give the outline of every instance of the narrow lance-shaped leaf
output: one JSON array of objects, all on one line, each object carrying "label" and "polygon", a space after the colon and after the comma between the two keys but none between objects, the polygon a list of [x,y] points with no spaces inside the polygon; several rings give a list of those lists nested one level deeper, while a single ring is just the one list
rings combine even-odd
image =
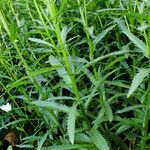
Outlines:
[{"label": "narrow lance-shaped leaf", "polygon": [[66,25],[62,30],[61,32],[61,36],[64,44],[66,43],[67,32],[69,31],[67,31],[68,29]]},{"label": "narrow lance-shaped leaf", "polygon": [[132,127],[131,125],[122,124],[118,129],[117,128],[116,134],[120,134],[125,131]]},{"label": "narrow lance-shaped leaf", "polygon": [[55,66],[62,66],[62,68],[60,68],[56,69],[56,70],[61,78],[63,79],[65,83],[71,87],[71,81],[70,77],[68,73],[59,60],[54,57],[55,56],[50,56],[49,59],[50,64],[54,67]]},{"label": "narrow lance-shaped leaf", "polygon": [[50,130],[48,130],[43,136],[38,143],[38,145],[37,150],[41,150],[41,149],[43,145],[46,140],[46,139],[50,132]]},{"label": "narrow lance-shaped leaf", "polygon": [[101,133],[97,132],[99,131],[95,129],[92,129],[91,134],[92,137],[91,137],[94,143],[99,150],[110,150],[110,149],[107,142],[104,137],[103,137]]},{"label": "narrow lance-shaped leaf", "polygon": [[42,147],[41,150],[78,150],[79,149],[80,150],[86,148],[84,149],[88,149],[91,148],[92,150],[93,146],[92,144],[73,144],[75,145],[69,144],[63,144],[61,145],[55,145],[46,147]]},{"label": "narrow lance-shaped leaf", "polygon": [[70,107],[69,107],[65,105],[59,104],[55,102],[46,101],[38,100],[36,101],[34,101],[31,103],[39,107],[44,108],[48,108],[46,109],[50,108],[48,109],[53,109],[58,111],[67,112],[68,114],[69,110]]},{"label": "narrow lance-shaped leaf", "polygon": [[126,34],[126,35],[135,45],[135,46],[139,48],[144,55],[144,56],[148,58],[148,49],[145,43],[137,37],[128,31],[127,30],[122,32],[125,34]]},{"label": "narrow lance-shaped leaf", "polygon": [[48,42],[47,41],[36,38],[29,38],[27,39],[33,42],[41,44],[46,45],[50,47],[53,47],[53,45]]},{"label": "narrow lance-shaped leaf", "polygon": [[76,105],[75,105],[71,107],[69,113],[67,124],[68,133],[70,142],[72,143],[70,144],[74,144],[75,129],[75,125],[76,115]]},{"label": "narrow lance-shaped leaf", "polygon": [[113,113],[111,108],[107,101],[105,101],[104,104],[105,112],[107,117],[110,123],[111,121],[112,123],[113,117]]},{"label": "narrow lance-shaped leaf", "polygon": [[17,25],[14,21],[11,25],[10,30],[10,38],[13,42],[16,38],[17,34]]},{"label": "narrow lance-shaped leaf", "polygon": [[116,113],[124,113],[130,111],[132,111],[138,108],[143,108],[145,106],[143,105],[136,105],[132,106],[126,107],[120,110],[116,111]]},{"label": "narrow lance-shaped leaf", "polygon": [[8,25],[6,19],[1,11],[0,12],[0,26],[2,24],[4,28],[7,32],[10,37],[10,31],[8,27]]},{"label": "narrow lance-shaped leaf", "polygon": [[143,69],[143,68],[139,70],[139,74],[138,72],[134,77],[130,88],[129,89],[127,96],[128,97],[132,95],[130,94],[134,94],[133,93],[138,87],[146,76],[148,76],[149,72],[149,69]]},{"label": "narrow lance-shaped leaf", "polygon": [[93,42],[94,42],[94,45],[97,45],[98,42],[103,39],[108,32],[113,29],[116,25],[115,25],[108,27],[108,28],[97,35]]},{"label": "narrow lance-shaped leaf", "polygon": [[148,49],[145,43],[137,37],[130,32],[129,32],[127,28],[122,20],[117,18],[118,19],[114,19],[115,21],[119,26],[122,30],[125,35],[135,44],[135,46],[139,48],[140,50],[144,55],[144,56],[148,58]]}]

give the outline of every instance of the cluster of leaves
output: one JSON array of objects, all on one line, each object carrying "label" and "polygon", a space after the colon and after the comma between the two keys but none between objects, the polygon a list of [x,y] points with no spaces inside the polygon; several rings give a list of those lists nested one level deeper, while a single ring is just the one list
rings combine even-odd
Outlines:
[{"label": "cluster of leaves", "polygon": [[[1,106],[8,102],[12,104],[12,109],[9,113],[1,112],[0,121],[0,131],[3,136],[6,131],[13,130],[18,133],[20,141],[17,147],[21,149],[56,150],[69,150],[73,149],[82,150],[91,150],[95,149],[104,150],[115,150],[140,149],[144,150],[149,148],[148,141],[150,137],[148,130],[149,121],[150,91],[149,69],[150,67],[150,4],[148,0],[107,0],[105,1],[99,0],[35,0],[31,1],[27,0],[2,0],[0,7],[0,101]],[[4,137],[2,136],[0,140],[2,141]]]}]

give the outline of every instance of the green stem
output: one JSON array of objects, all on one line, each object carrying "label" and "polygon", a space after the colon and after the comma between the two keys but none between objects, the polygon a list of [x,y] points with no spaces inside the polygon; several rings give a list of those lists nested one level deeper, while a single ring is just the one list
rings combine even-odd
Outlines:
[{"label": "green stem", "polygon": [[62,52],[64,59],[64,64],[66,67],[66,68],[71,80],[73,89],[76,97],[77,101],[80,102],[80,107],[81,111],[86,123],[88,128],[90,128],[90,124],[86,114],[85,111],[84,106],[80,100],[80,96],[78,88],[76,82],[75,77],[72,71],[69,60],[69,56],[70,56],[69,52],[66,48],[62,38],[61,35],[60,27],[59,22],[59,15],[57,18],[57,9],[55,5],[55,2],[52,0],[51,3],[47,3],[52,18],[53,24],[55,28],[55,30],[57,37],[60,47],[60,48],[62,51]]}]

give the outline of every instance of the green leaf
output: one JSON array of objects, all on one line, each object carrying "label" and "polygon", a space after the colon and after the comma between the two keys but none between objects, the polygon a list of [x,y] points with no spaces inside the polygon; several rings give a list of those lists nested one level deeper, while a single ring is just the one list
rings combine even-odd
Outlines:
[{"label": "green leaf", "polygon": [[115,64],[118,62],[123,61],[121,60],[125,59],[125,56],[121,56],[117,58],[116,58],[112,61],[109,63],[107,63],[107,64],[102,72],[104,72],[104,71],[109,69],[110,68]]},{"label": "green leaf", "polygon": [[126,34],[126,35],[135,45],[135,46],[139,48],[144,55],[145,56],[148,58],[149,53],[148,55],[148,49],[145,43],[137,37],[128,31],[126,30],[122,32],[125,34]]},{"label": "green leaf", "polygon": [[[62,78],[67,85],[71,86],[71,81],[70,77],[68,73],[64,67],[60,68],[56,69],[56,70],[61,78]],[[60,61],[53,56],[50,56],[49,59],[49,61],[51,65],[56,67],[57,66],[63,66]]]},{"label": "green leaf", "polygon": [[35,147],[31,144],[21,144],[16,146],[22,149],[28,149],[26,148],[30,149],[33,149]]},{"label": "green leaf", "polygon": [[67,124],[68,133],[70,142],[72,143],[70,144],[74,144],[74,139],[75,131],[75,127],[76,113],[76,107],[78,106],[75,105],[71,107],[69,111],[69,114]]},{"label": "green leaf", "polygon": [[73,144],[75,145],[68,144],[64,144],[62,145],[57,145],[46,147],[44,147],[40,150],[73,150],[71,149],[75,150],[83,148],[93,148],[93,145],[89,144]]},{"label": "green leaf", "polygon": [[119,110],[115,113],[122,113],[126,112],[137,109],[138,108],[143,108],[145,106],[143,105],[133,105],[135,106],[131,106],[121,109],[123,110]]},{"label": "green leaf", "polygon": [[50,47],[53,47],[53,45],[48,42],[47,42],[44,40],[43,40],[36,38],[29,38],[27,39],[33,42],[41,44],[46,45]]},{"label": "green leaf", "polygon": [[113,85],[114,86],[121,87],[129,89],[131,87],[129,85],[125,84],[120,81],[116,80],[112,81],[105,81],[105,84],[109,84],[107,85],[112,86]]},{"label": "green leaf", "polygon": [[[17,125],[18,123],[28,121],[32,119],[19,119],[17,120],[16,120],[2,126],[1,124],[0,130],[1,130],[10,126]],[[34,119],[33,118],[33,120],[34,120]]]},{"label": "green leaf", "polygon": [[2,24],[4,28],[7,32],[9,36],[11,36],[10,31],[8,27],[8,23],[7,22],[4,14],[0,11],[0,24]]},{"label": "green leaf", "polygon": [[113,117],[113,113],[111,108],[107,101],[105,101],[104,104],[105,112],[107,117],[110,123],[111,121],[112,123]]},{"label": "green leaf", "polygon": [[70,109],[69,108],[68,106],[56,103],[57,102],[45,101],[40,100],[36,101],[30,103],[33,104],[39,107],[50,109],[52,109],[63,112],[67,112],[68,113]]},{"label": "green leaf", "polygon": [[112,25],[114,26],[111,26],[105,30],[101,32],[101,33],[97,35],[93,42],[94,42],[94,45],[97,45],[100,40],[104,38],[106,34],[116,26],[117,25]]},{"label": "green leaf", "polygon": [[64,44],[66,43],[66,39],[68,31],[68,30],[67,26],[64,26],[61,32],[61,36]]},{"label": "green leaf", "polygon": [[[93,87],[92,92],[86,97],[85,97],[86,99],[85,104],[85,108],[87,109],[94,96],[98,94],[99,93],[95,93],[97,92],[98,84],[97,85]],[[84,97],[83,96],[83,98],[84,98]]]},{"label": "green leaf", "polygon": [[110,150],[109,146],[108,145],[108,144],[105,139],[102,135],[102,134],[97,131],[99,130],[93,129],[91,131],[91,137],[94,143],[99,150]]},{"label": "green leaf", "polygon": [[127,96],[127,98],[133,94],[133,93],[138,87],[146,76],[148,76],[149,72],[149,69],[143,69],[143,68],[139,70],[139,74],[138,72],[134,77],[130,88],[129,89]]},{"label": "green leaf", "polygon": [[16,38],[16,34],[17,36],[16,32],[17,34],[17,26],[16,22],[13,22],[10,27],[10,38],[13,42]]},{"label": "green leaf", "polygon": [[117,144],[120,148],[120,150],[126,150],[129,148],[125,145],[127,144],[123,141],[125,139],[123,139],[114,133],[110,131],[107,131],[107,132],[109,135],[112,141],[112,143]]},{"label": "green leaf", "polygon": [[75,138],[76,143],[77,142],[88,143],[92,143],[91,138],[85,133],[76,133]]},{"label": "green leaf", "polygon": [[130,127],[131,129],[131,125],[126,125],[124,124],[122,125],[117,129],[116,134],[119,134],[129,129]]},{"label": "green leaf", "polygon": [[43,135],[45,136],[41,137],[40,142],[39,140],[37,150],[41,150],[42,147],[46,139],[50,132],[50,130],[49,130]]},{"label": "green leaf", "polygon": [[137,37],[130,32],[128,30],[123,21],[119,19],[115,19],[114,18],[115,22],[117,22],[119,26],[122,30],[125,35],[135,44],[135,46],[139,48],[144,55],[145,56],[148,58],[149,53],[148,55],[148,49],[145,43]]},{"label": "green leaf", "polygon": [[66,96],[54,96],[56,97],[51,97],[46,100],[52,101],[59,100],[65,100],[63,101],[68,100],[77,100],[75,98]]},{"label": "green leaf", "polygon": [[10,85],[7,85],[7,90],[8,92],[14,88],[19,87],[17,86],[25,85],[33,83],[32,82],[28,80],[23,80],[25,81],[21,80],[18,80],[14,82]]},{"label": "green leaf", "polygon": [[108,58],[112,56],[123,55],[124,54],[125,56],[125,54],[130,52],[127,50],[120,50],[122,51],[117,51],[101,56],[96,58],[92,61],[89,62],[78,70],[77,74],[85,68],[87,68],[93,65],[94,64],[95,64],[104,59]]},{"label": "green leaf", "polygon": [[104,107],[101,109],[100,110],[97,116],[93,122],[92,123],[94,128],[98,128],[100,123],[103,122],[104,118],[106,118],[104,113],[105,113]]},{"label": "green leaf", "polygon": [[47,73],[47,72],[55,70],[62,67],[63,66],[57,66],[53,67],[48,67],[39,69],[35,71],[31,71],[30,73],[30,77],[33,77],[37,75]]}]

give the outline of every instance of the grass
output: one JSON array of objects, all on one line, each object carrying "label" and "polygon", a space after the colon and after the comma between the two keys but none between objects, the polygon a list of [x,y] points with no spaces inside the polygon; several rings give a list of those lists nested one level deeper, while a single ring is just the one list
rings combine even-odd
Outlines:
[{"label": "grass", "polygon": [[136,149],[144,150],[150,148],[149,141],[150,137],[149,130],[150,86],[150,27],[150,5],[149,1],[131,0],[108,0],[104,1],[100,0],[96,1],[92,0],[62,0],[57,1],[51,0],[30,0],[11,1],[2,0],[0,7],[0,105],[5,105],[8,101],[12,106],[12,110],[8,112],[0,110],[0,132],[2,136],[0,138],[0,144],[1,150],[4,146],[4,139],[9,132],[15,132],[19,142],[14,145],[12,149],[63,150],[69,150],[73,149],[82,150],[131,150]]}]

